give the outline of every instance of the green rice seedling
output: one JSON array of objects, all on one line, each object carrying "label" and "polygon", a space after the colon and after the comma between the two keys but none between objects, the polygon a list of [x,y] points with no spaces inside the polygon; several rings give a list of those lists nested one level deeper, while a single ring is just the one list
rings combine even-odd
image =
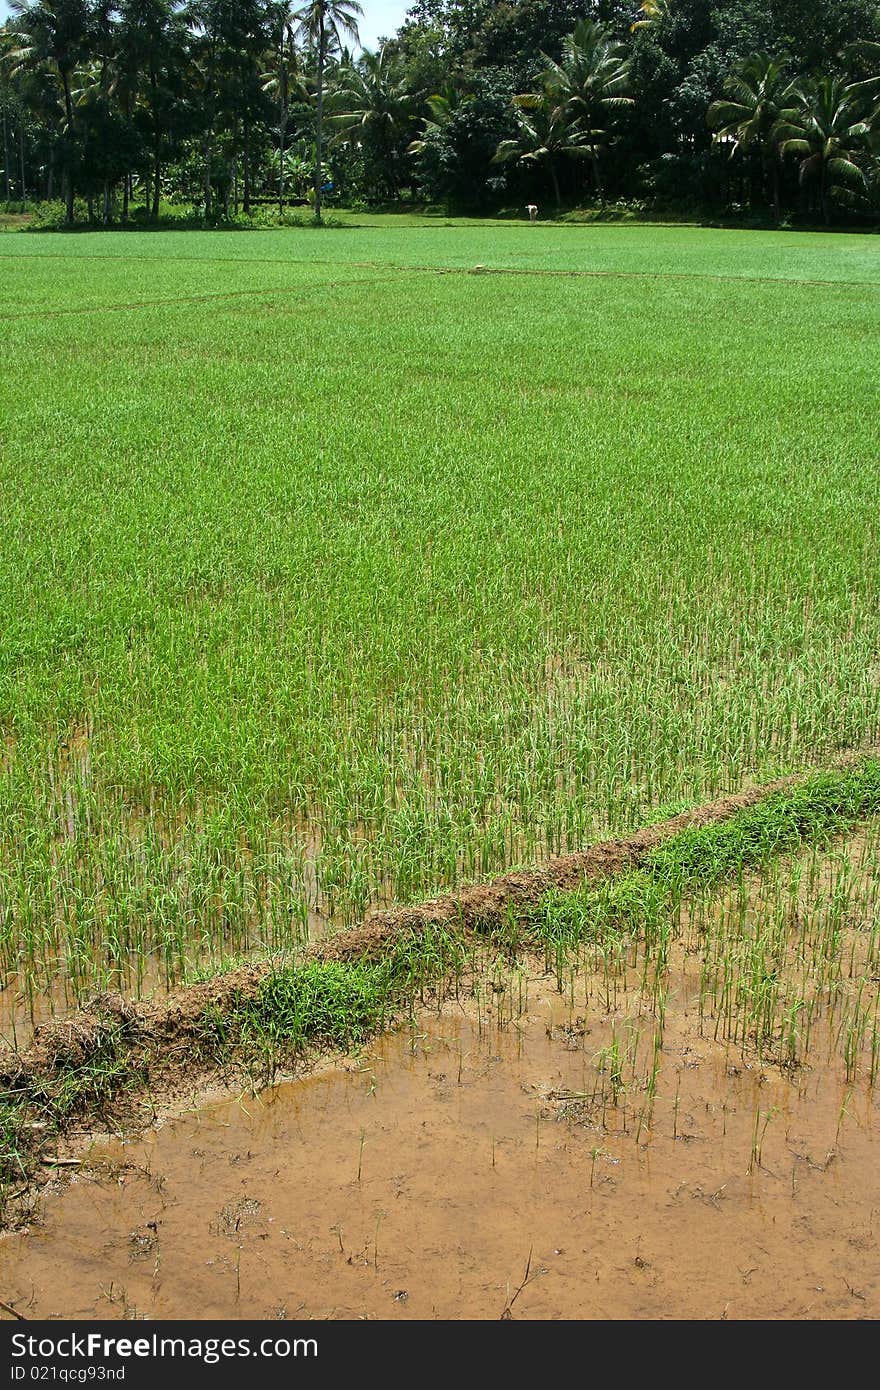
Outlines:
[{"label": "green rice seedling", "polygon": [[747,1171],[750,1175],[756,1167],[762,1167],[763,1144],[768,1126],[777,1113],[776,1107],[772,1107],[762,1113],[760,1106],[756,1106],[750,1157]]},{"label": "green rice seedling", "polygon": [[624,1058],[620,1050],[619,1040],[612,1030],[612,1041],[607,1047],[603,1047],[596,1055],[595,1064],[599,1072],[607,1074],[611,1089],[612,1101],[616,1108],[620,1097],[624,1089],[623,1073],[624,1067]]},{"label": "green rice seedling", "polygon": [[880,1064],[880,1030],[875,1023],[871,1031],[871,1043],[870,1064],[868,1076],[869,1084],[873,1087],[875,1084],[878,1072],[878,1064]]},{"label": "green rice seedling", "polygon": [[[0,570],[0,959],[37,1009],[47,981],[63,976],[71,1002],[105,981],[146,992],[199,962],[236,951],[293,948],[307,933],[351,924],[373,903],[413,899],[643,823],[646,818],[875,740],[880,716],[877,481],[872,425],[879,386],[864,344],[876,324],[877,251],[870,238],[799,236],[796,246],[762,234],[669,228],[551,228],[526,248],[514,227],[472,223],[428,232],[378,220],[316,239],[289,232],[4,236],[0,328],[7,370],[0,381],[4,539]],[[535,274],[463,276],[476,262]],[[862,408],[839,430],[840,400],[857,398]],[[319,312],[320,336],[302,329]]]}]

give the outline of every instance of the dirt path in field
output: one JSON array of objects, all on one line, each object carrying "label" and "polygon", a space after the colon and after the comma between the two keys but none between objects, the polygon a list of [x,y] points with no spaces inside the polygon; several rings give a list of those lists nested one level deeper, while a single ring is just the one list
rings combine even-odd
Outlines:
[{"label": "dirt path in field", "polygon": [[[640,1088],[600,1099],[601,1053],[627,1010],[623,1002],[610,1016],[558,992],[547,976],[518,977],[477,1004],[450,1005],[403,1034],[384,1039],[344,1068],[200,1111],[135,1141],[98,1144],[70,1187],[47,1203],[40,1227],[0,1240],[0,1296],[26,1318],[686,1318],[873,1318],[880,1315],[880,1270],[875,1253],[880,1204],[876,1099],[863,1087],[847,1088],[836,1065],[790,1074],[758,1066],[700,1031],[696,965],[683,953],[674,967],[655,1104],[650,1125],[639,1129]],[[760,1163],[753,1157],[756,1128],[761,1135]]]}]

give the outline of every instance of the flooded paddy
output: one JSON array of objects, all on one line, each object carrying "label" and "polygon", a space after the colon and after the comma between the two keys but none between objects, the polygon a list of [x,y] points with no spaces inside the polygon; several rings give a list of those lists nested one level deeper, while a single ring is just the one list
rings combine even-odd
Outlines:
[{"label": "flooded paddy", "polygon": [[739,1049],[700,1034],[697,978],[684,968],[670,994],[653,1115],[643,1119],[644,1090],[606,1085],[609,1038],[621,1035],[623,1015],[593,1019],[558,993],[553,977],[520,975],[483,1000],[457,1003],[376,1045],[354,1062],[250,1096],[209,1105],[139,1139],[96,1142],[67,1189],[45,1199],[39,1224],[0,1243],[1,1297],[29,1318],[262,1318],[860,1318],[880,1315],[876,1230],[880,1209],[876,1098],[870,1087],[849,1084],[834,1065],[787,1070],[745,1061]]}]

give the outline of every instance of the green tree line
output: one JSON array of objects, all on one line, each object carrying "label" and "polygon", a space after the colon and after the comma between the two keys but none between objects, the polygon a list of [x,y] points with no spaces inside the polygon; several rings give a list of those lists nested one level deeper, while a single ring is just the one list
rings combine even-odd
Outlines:
[{"label": "green tree line", "polygon": [[312,0],[292,7],[281,0],[12,0],[12,15],[0,31],[0,200],[61,200],[67,222],[82,214],[103,223],[158,219],[168,202],[191,208],[205,222],[251,214],[258,203],[283,211],[292,202],[309,203],[319,221],[327,198],[366,202],[413,199],[463,210],[488,210],[534,200],[559,206],[604,205],[610,201],[806,219],[876,221],[880,215],[880,10],[875,0],[828,0],[816,6],[789,0],[456,0],[415,0],[402,27],[374,52],[359,50],[357,0]]}]

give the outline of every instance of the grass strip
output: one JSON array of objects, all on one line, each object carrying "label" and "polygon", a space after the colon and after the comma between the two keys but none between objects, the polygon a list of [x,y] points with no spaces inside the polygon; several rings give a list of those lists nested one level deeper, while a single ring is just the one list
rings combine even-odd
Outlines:
[{"label": "grass strip", "polygon": [[685,894],[710,891],[719,884],[809,844],[817,847],[880,811],[880,761],[871,759],[850,768],[825,772],[770,796],[722,821],[684,829],[667,842],[647,852],[640,867],[617,877],[566,892],[550,890],[530,918],[531,930],[544,944],[559,948],[600,940],[609,935],[649,935],[652,927],[675,911]]}]

